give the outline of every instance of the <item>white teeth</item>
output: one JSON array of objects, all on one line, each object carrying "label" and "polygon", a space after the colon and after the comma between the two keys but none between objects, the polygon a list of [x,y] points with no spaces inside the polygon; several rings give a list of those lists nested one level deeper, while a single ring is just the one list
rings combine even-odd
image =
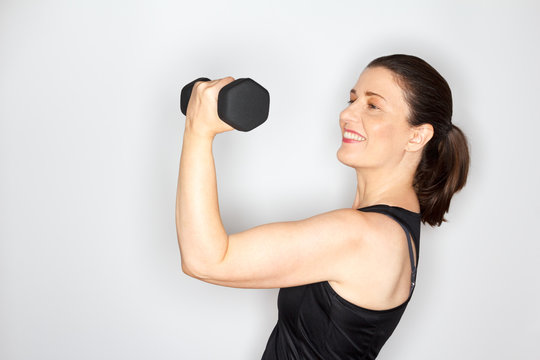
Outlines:
[{"label": "white teeth", "polygon": [[349,132],[345,131],[343,137],[347,139],[352,139],[358,141],[363,141],[366,139],[356,134]]}]

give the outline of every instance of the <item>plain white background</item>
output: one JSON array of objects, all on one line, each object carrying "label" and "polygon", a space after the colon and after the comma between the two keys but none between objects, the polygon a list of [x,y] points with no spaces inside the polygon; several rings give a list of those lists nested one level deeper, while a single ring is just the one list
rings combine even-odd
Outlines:
[{"label": "plain white background", "polygon": [[536,1],[369,2],[357,1],[0,1],[0,358],[7,360],[32,359],[259,359],[277,319],[277,289],[237,289],[202,283],[182,273],[175,229],[174,210],[184,118],[179,109],[180,88],[197,77],[251,77],[270,91],[271,102],[268,122],[249,133],[233,132],[218,135],[214,143],[221,215],[229,234],[264,223],[300,219],[333,209],[353,206],[356,182],[355,173],[336,159],[340,144],[339,113],[346,107],[348,92],[369,60],[385,54],[404,53],[420,56],[434,66],[449,82],[454,96],[454,122],[470,137],[471,167],[467,186],[453,198],[447,223],[436,229],[423,225],[416,291],[399,325],[382,350],[379,359],[538,359],[540,331],[539,243],[538,228],[540,175],[538,165],[540,54],[538,46],[540,7]]}]

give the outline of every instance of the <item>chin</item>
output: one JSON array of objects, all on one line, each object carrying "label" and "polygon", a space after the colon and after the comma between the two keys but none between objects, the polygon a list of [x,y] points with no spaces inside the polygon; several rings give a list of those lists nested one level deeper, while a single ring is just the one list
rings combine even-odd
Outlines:
[{"label": "chin", "polygon": [[362,162],[361,164],[360,158],[362,155],[357,152],[346,151],[342,145],[338,150],[337,153],[337,157],[339,161],[345,165],[349,166],[353,168],[357,168],[362,167]]}]

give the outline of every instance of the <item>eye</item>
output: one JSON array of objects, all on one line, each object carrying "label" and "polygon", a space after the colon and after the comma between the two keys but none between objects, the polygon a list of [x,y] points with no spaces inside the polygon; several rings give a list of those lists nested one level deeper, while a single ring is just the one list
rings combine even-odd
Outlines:
[{"label": "eye", "polygon": [[351,104],[355,101],[351,100],[350,100],[346,103]]},{"label": "eye", "polygon": [[377,106],[371,103],[368,103],[368,107],[371,109],[379,109]]}]

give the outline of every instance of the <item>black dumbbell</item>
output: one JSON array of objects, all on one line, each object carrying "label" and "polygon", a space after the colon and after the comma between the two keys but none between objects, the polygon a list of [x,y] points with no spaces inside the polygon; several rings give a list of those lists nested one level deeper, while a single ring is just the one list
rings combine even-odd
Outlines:
[{"label": "black dumbbell", "polygon": [[[250,78],[239,78],[224,86],[220,91],[218,97],[217,111],[221,120],[238,130],[246,132],[255,128],[265,122],[268,117],[269,109],[269,92],[259,84]],[[180,106],[183,114],[186,115],[188,103],[191,95],[194,84],[198,81],[211,81],[207,78],[201,77],[184,86],[181,92]]]}]

